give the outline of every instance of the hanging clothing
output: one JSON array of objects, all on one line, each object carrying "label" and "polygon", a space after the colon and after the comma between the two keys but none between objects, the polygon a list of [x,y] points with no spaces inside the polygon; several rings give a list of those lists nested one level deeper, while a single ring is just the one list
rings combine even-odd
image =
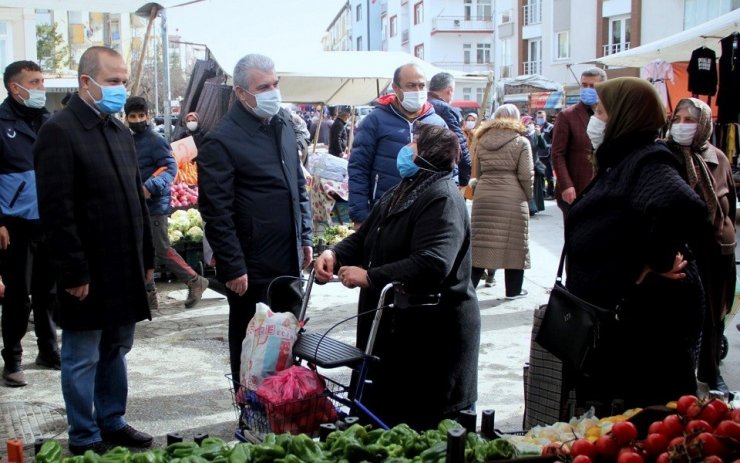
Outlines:
[{"label": "hanging clothing", "polygon": [[672,110],[666,82],[668,80],[674,83],[674,76],[672,64],[660,59],[656,59],[646,65],[641,71],[641,78],[649,81],[656,89],[662,100],[664,106],[670,110]]},{"label": "hanging clothing", "polygon": [[688,89],[692,94],[699,95],[707,95],[712,96],[716,93],[718,80],[716,64],[716,54],[712,49],[702,46],[692,52],[691,58],[687,69],[688,73]]},{"label": "hanging clothing", "polygon": [[717,98],[718,114],[718,122],[723,123],[739,122],[740,110],[740,33],[734,32],[720,41],[722,52],[719,62],[719,89]]}]

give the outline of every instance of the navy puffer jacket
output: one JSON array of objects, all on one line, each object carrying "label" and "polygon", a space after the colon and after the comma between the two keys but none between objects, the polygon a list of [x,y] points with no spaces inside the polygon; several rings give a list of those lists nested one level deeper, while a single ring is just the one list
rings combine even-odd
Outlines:
[{"label": "navy puffer jacket", "polygon": [[[135,133],[134,138],[138,160],[139,168],[144,187],[150,192],[151,196],[147,201],[147,205],[150,215],[154,216],[163,215],[168,215],[170,211],[171,195],[170,187],[177,173],[177,163],[172,155],[171,148],[163,138],[150,129],[142,133]],[[166,171],[154,176],[152,175],[161,167],[166,167]]]}]

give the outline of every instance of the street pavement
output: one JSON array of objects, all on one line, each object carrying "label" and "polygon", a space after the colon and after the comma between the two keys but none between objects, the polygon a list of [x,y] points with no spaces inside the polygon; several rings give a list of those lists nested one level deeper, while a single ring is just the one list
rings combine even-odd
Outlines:
[{"label": "street pavement", "polygon": [[[200,305],[192,309],[185,309],[182,304],[186,294],[183,284],[159,283],[159,309],[151,320],[138,324],[134,348],[128,356],[130,392],[126,419],[135,427],[155,435],[155,445],[163,444],[167,433],[179,432],[187,438],[201,432],[232,440],[237,421],[225,375],[228,371],[227,319],[228,307],[223,297],[209,289]],[[496,275],[499,283],[490,288],[479,287],[477,291],[482,319],[478,410],[496,409],[496,427],[507,430],[521,430],[524,410],[522,368],[528,359],[533,308],[547,302],[549,288],[553,285],[563,239],[562,215],[553,201],[547,201],[546,210],[530,220],[530,245],[532,268],[526,271],[524,287],[529,293],[525,298],[510,300],[504,298],[503,273]],[[22,388],[0,387],[0,403],[43,403],[62,410],[63,406],[58,371],[37,368],[33,362],[37,352],[34,333],[31,328],[23,341],[24,352],[23,363],[30,385]],[[336,283],[315,287],[310,299],[308,330],[323,332],[339,321],[355,314],[358,289],[350,290]],[[728,324],[726,332],[730,344],[729,353],[722,366],[725,378],[731,390],[740,390],[740,334],[735,327],[738,319]],[[346,322],[334,329],[330,336],[349,342],[354,339],[354,323]],[[346,371],[326,371],[327,376],[347,378]],[[0,416],[0,434],[9,432],[1,425],[7,417]],[[398,394],[413,394],[400,384]],[[66,440],[66,433],[61,429],[58,438]],[[16,436],[0,435],[3,439]]]}]

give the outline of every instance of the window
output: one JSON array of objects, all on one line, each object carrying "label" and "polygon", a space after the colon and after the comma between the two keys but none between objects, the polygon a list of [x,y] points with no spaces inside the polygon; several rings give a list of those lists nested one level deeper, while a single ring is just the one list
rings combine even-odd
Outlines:
[{"label": "window", "polygon": [[414,6],[414,24],[417,25],[423,23],[423,0],[422,2],[416,3]]},{"label": "window", "polygon": [[477,20],[490,20],[492,13],[492,9],[491,0],[477,0]]},{"label": "window", "polygon": [[556,54],[555,52],[556,59],[566,59],[570,57],[569,42],[569,31],[565,31],[556,33]]},{"label": "window", "polygon": [[627,50],[630,48],[630,15],[627,15],[609,18],[608,31],[608,41],[604,48],[604,55],[607,55]]},{"label": "window", "polygon": [[472,4],[473,0],[464,0],[464,19],[469,22],[472,18]]},{"label": "window", "polygon": [[480,104],[482,103],[484,94],[484,88],[479,88],[476,88],[476,101]]},{"label": "window", "polygon": [[356,51],[360,51],[363,50],[363,45],[362,36],[358,36],[356,40]]},{"label": "window", "polygon": [[473,20],[491,20],[492,14],[492,0],[464,0],[464,16],[466,21]]},{"label": "window", "polygon": [[13,61],[12,50],[12,44],[10,31],[12,30],[8,22],[0,22],[0,67],[4,68]]},{"label": "window", "polygon": [[529,0],[523,7],[524,25],[538,24],[542,22],[541,15],[542,7],[541,0]]},{"label": "window", "polygon": [[471,58],[472,48],[471,44],[463,44],[463,60],[464,64],[470,64],[471,62]]},{"label": "window", "polygon": [[528,75],[531,74],[541,74],[541,39],[536,39],[534,40],[528,40],[526,47],[526,61],[523,63],[524,65],[523,73]]},{"label": "window", "polygon": [[52,10],[48,9],[35,9],[36,19],[36,25],[53,25],[53,14]]},{"label": "window", "polygon": [[487,43],[478,43],[476,49],[476,63],[481,64],[486,64],[491,63],[491,44]]},{"label": "window", "polygon": [[470,101],[472,96],[472,91],[470,87],[465,87],[462,89],[463,99],[463,100],[468,101]]},{"label": "window", "polygon": [[361,3],[356,6],[356,22],[358,22],[362,20],[362,5]]},{"label": "window", "polygon": [[398,19],[396,15],[395,15],[390,18],[390,37],[394,37],[398,34],[397,21]]},{"label": "window", "polygon": [[419,44],[414,47],[414,56],[420,59],[424,59],[424,44]]},{"label": "window", "polygon": [[512,12],[511,10],[507,10],[501,13],[500,12],[499,20],[499,24],[507,24],[512,22]]},{"label": "window", "polygon": [[684,30],[690,28],[727,13],[735,9],[740,8],[740,1],[736,0],[684,0]]}]

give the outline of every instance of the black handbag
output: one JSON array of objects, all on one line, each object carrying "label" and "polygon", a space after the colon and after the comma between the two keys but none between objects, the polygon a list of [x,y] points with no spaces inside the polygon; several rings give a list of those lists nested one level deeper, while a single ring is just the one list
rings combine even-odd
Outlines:
[{"label": "black handbag", "polygon": [[590,303],[570,293],[563,284],[562,277],[566,252],[564,247],[561,257],[555,283],[550,295],[543,319],[535,340],[540,345],[559,359],[575,372],[583,372],[589,356],[598,346],[600,331],[605,323],[618,319],[617,314],[618,310],[608,310]]}]

